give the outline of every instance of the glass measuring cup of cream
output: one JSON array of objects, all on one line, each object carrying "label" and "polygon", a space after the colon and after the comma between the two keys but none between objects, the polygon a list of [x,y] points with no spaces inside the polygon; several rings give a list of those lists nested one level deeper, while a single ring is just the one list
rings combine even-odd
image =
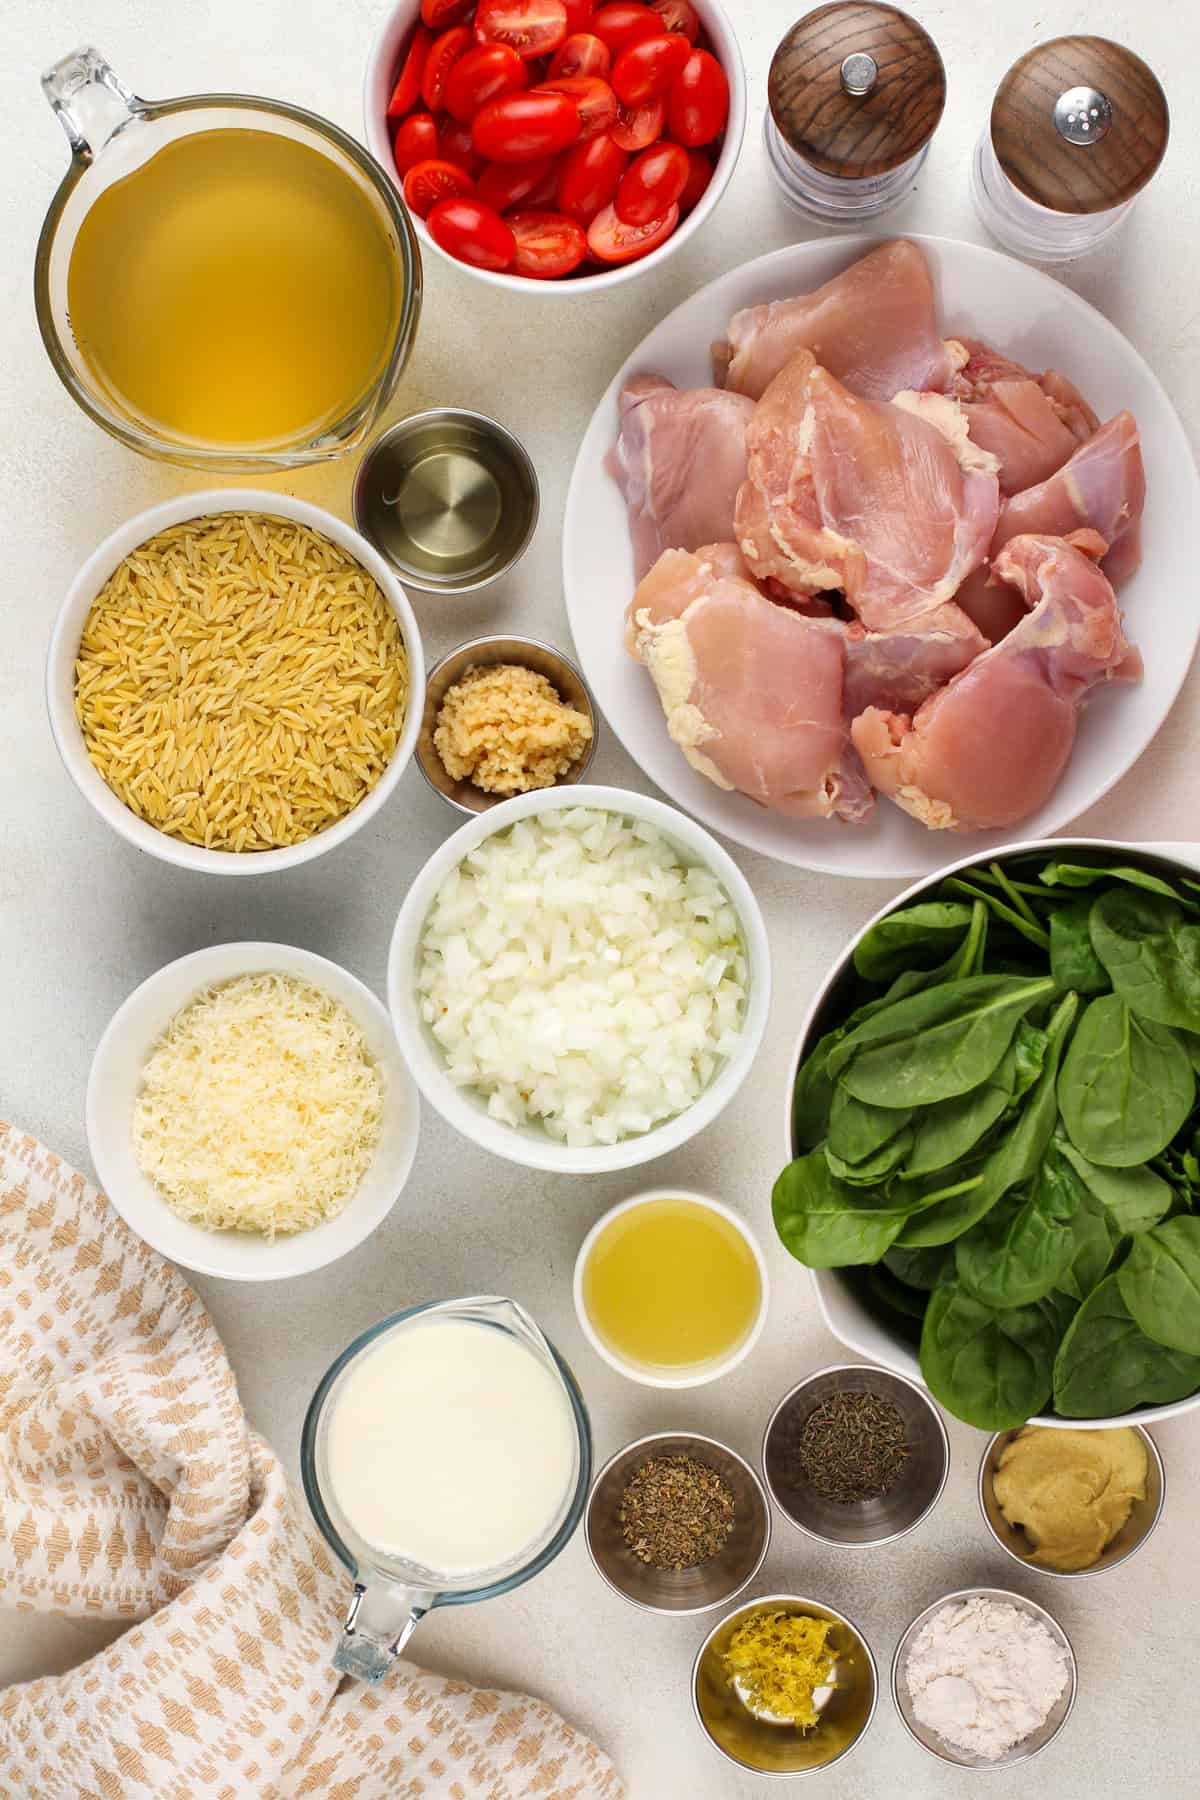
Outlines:
[{"label": "glass measuring cup of cream", "polygon": [[271,100],[220,94],[148,102],[129,90],[96,49],[84,48],[63,59],[43,77],[43,88],[71,146],[71,165],[49,208],[35,262],[35,303],[41,335],[55,370],[82,410],[119,440],[147,456],[195,467],[266,472],[334,457],[363,441],[392,395],[411,348],[420,311],[421,265],[412,225],[388,178],[364,150],[336,126],[299,108]]},{"label": "glass measuring cup of cream", "polygon": [[382,1678],[425,1613],[437,1605],[463,1604],[505,1593],[540,1572],[565,1546],[581,1517],[591,1474],[591,1437],[583,1401],[570,1371],[527,1312],[508,1298],[480,1296],[416,1307],[388,1318],[353,1342],[322,1379],[308,1411],[302,1436],[302,1476],[315,1520],[354,1581],[354,1592],[333,1665],[370,1683]]}]

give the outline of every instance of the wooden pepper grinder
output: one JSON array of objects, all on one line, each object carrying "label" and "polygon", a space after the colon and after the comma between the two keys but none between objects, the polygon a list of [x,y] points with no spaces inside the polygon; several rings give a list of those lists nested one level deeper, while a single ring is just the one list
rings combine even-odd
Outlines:
[{"label": "wooden pepper grinder", "polygon": [[911,191],[943,111],[946,91],[945,69],[935,43],[917,22],[893,5],[845,1],[819,7],[797,22],[777,48],[769,73],[765,141],[768,160],[787,200],[804,214],[825,222],[849,223],[872,217],[898,204]]},{"label": "wooden pepper grinder", "polygon": [[989,123],[979,141],[972,166],[971,189],[976,211],[987,230],[1009,249],[1039,261],[1060,262],[1093,250],[1119,227],[1162,160],[1168,140],[1169,112],[1163,89],[1149,67],[1135,53],[1105,38],[1072,34],[1032,48],[1011,67],[996,92]]}]

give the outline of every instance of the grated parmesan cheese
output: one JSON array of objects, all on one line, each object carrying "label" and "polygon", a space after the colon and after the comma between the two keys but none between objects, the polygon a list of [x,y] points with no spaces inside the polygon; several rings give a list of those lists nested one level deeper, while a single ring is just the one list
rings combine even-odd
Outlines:
[{"label": "grated parmesan cheese", "polygon": [[383,1078],[357,1025],[344,1005],[309,982],[281,973],[255,973],[204,990],[176,1015],[146,1061],[132,1120],[137,1163],[175,1213],[201,1227],[274,1235],[304,1230],[338,1214],[355,1192],[378,1147],[382,1127]]}]

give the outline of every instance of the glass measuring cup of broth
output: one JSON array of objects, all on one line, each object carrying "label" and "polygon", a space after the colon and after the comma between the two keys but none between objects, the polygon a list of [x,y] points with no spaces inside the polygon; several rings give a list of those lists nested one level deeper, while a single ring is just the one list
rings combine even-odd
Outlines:
[{"label": "glass measuring cup of broth", "polygon": [[72,163],[51,204],[38,242],[34,298],[42,337],[55,370],[82,409],[115,437],[147,456],[195,467],[262,473],[331,458],[364,441],[393,392],[411,350],[421,307],[421,267],[417,243],[403,203],[369,154],[336,126],[300,108],[265,99],[223,93],[146,102],[128,89],[96,49],[82,48],[43,76],[44,90],[69,139]]},{"label": "glass measuring cup of broth", "polygon": [[353,1580],[353,1594],[333,1661],[335,1668],[369,1682],[380,1680],[426,1613],[436,1606],[465,1604],[509,1592],[543,1570],[566,1545],[583,1515],[592,1467],[590,1427],[580,1392],[568,1367],[528,1314],[510,1298],[479,1296],[413,1307],[387,1318],[352,1342],[321,1380],[308,1411],[302,1433],[301,1464],[304,1487],[314,1519]]}]

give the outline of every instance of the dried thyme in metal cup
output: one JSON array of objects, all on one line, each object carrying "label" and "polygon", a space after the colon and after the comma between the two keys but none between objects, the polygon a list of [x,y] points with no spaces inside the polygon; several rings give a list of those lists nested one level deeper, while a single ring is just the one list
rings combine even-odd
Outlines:
[{"label": "dried thyme in metal cup", "polygon": [[617,1514],[624,1540],[636,1557],[654,1568],[681,1571],[695,1567],[717,1556],[724,1547],[734,1525],[735,1504],[732,1490],[713,1469],[689,1455],[679,1454],[652,1458],[633,1473],[623,1492]]},{"label": "dried thyme in metal cup", "polygon": [[795,1482],[803,1482],[824,1499],[843,1506],[885,1496],[902,1476],[910,1451],[903,1416],[889,1400],[863,1390],[844,1390],[829,1395],[802,1419],[789,1424],[779,1451]]}]

